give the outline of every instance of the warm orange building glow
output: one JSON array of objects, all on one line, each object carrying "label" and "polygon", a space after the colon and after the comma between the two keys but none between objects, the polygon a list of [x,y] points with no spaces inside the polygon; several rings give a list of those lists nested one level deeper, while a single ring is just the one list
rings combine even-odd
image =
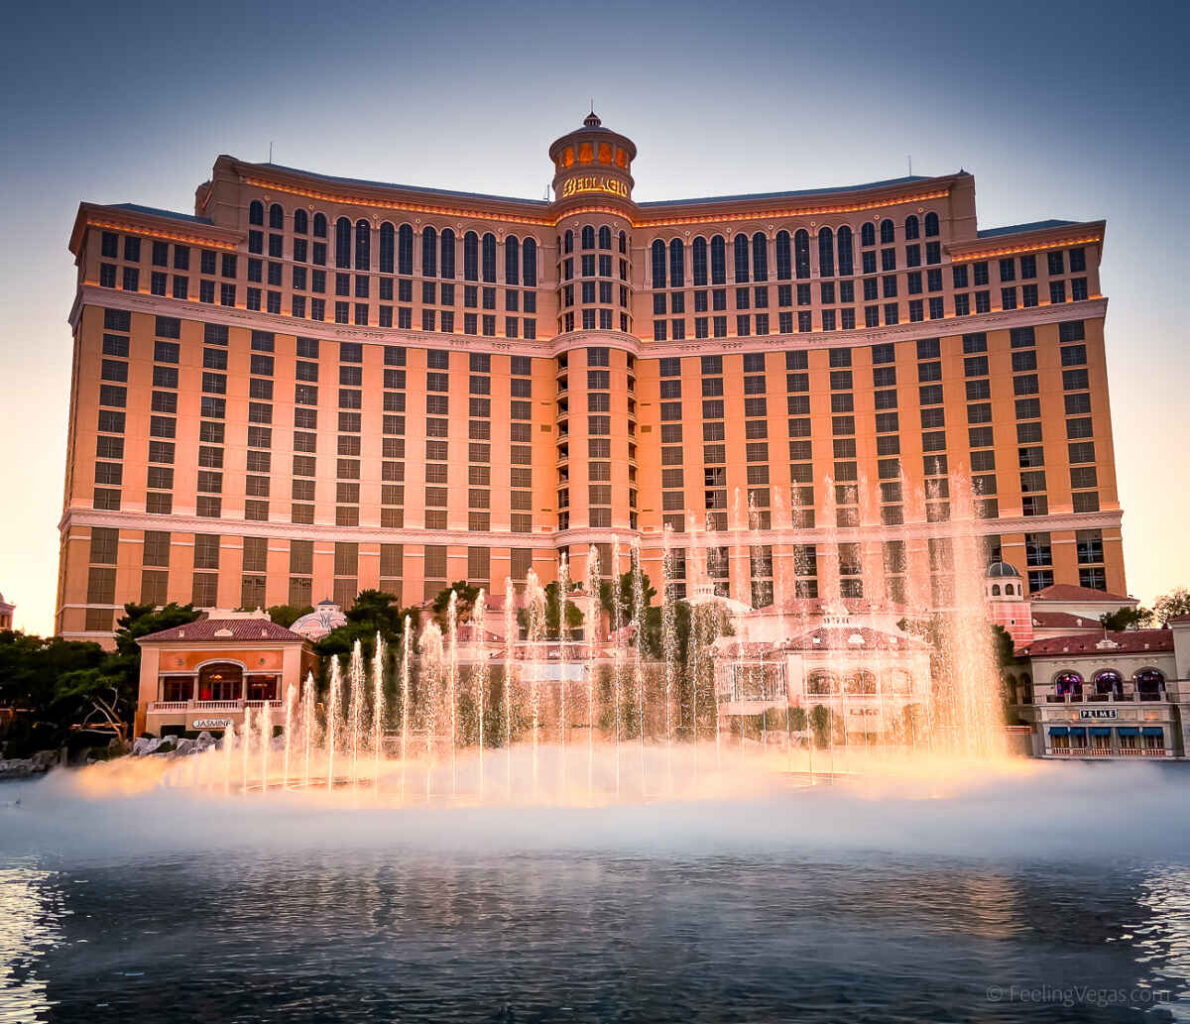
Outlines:
[{"label": "warm orange building glow", "polygon": [[81,206],[70,244],[79,269],[57,624],[60,635],[105,639],[126,600],[226,608],[335,601],[347,607],[361,588],[384,588],[413,605],[462,578],[500,594],[532,569],[548,582],[563,551],[581,580],[590,544],[602,545],[605,569],[614,537],[640,541],[646,572],[659,582],[664,532],[671,531],[676,587],[696,577],[752,606],[817,594],[818,563],[846,559],[843,597],[863,596],[857,562],[874,560],[894,598],[904,590],[903,569],[890,553],[924,523],[943,533],[956,481],[972,480],[989,554],[1016,565],[1032,591],[1060,582],[1126,593],[1105,364],[1099,263],[1105,224],[1052,221],[979,232],[972,175],[901,179],[847,188],[637,204],[632,198],[635,145],[592,117],[553,144],[554,200],[532,201],[340,179],[220,156],[191,216],[131,206]]}]

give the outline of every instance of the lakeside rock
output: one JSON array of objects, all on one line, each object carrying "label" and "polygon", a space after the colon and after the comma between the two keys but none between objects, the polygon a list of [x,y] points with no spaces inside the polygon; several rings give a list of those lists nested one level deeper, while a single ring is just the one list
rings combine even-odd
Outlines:
[{"label": "lakeside rock", "polygon": [[[57,759],[56,752],[39,752],[39,754],[27,759],[16,759],[0,760],[0,781],[27,779],[47,772],[51,764],[56,763]],[[52,753],[53,757],[50,761],[39,760],[39,755],[46,753]]]}]

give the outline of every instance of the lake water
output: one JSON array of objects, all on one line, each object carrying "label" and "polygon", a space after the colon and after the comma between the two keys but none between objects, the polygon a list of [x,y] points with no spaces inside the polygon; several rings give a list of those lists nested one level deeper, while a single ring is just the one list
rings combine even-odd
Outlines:
[{"label": "lake water", "polygon": [[768,793],[751,801],[586,809],[357,809],[258,797],[214,800],[176,790],[117,795],[84,790],[69,775],[0,790],[0,1021],[707,1021],[1079,1021],[1190,1020],[1190,846],[1184,773],[1141,767],[1063,765],[938,793],[913,784]]}]

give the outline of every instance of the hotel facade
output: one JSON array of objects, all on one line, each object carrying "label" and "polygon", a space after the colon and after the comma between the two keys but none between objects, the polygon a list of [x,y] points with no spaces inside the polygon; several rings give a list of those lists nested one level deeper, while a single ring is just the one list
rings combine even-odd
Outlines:
[{"label": "hotel facade", "polygon": [[887,602],[906,600],[906,546],[962,517],[983,539],[987,558],[1015,565],[1031,592],[1059,583],[1126,593],[1104,351],[1105,302],[1098,279],[1105,223],[1054,221],[979,230],[973,176],[964,172],[806,191],[643,203],[633,201],[635,144],[591,117],[552,145],[553,199],[535,201],[352,180],[219,156],[189,215],[130,205],[81,204],[70,242],[78,276],[56,631],[64,637],[108,640],[123,602],[241,608],[351,602],[359,589],[382,588],[415,605],[462,578],[503,596],[506,580],[555,579],[562,552],[580,580],[593,543],[607,571],[616,539],[626,569],[630,544],[639,543],[646,573],[659,582],[666,545],[675,588],[704,588],[758,608],[796,598],[864,598],[876,580]]}]

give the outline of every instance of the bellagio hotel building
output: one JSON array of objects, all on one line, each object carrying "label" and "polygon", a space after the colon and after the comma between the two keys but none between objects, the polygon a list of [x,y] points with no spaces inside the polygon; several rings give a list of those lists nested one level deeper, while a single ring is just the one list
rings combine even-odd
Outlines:
[{"label": "bellagio hotel building", "polygon": [[528,200],[355,180],[219,156],[189,215],[131,205],[81,204],[69,245],[78,267],[57,625],[63,637],[107,639],[124,601],[252,608],[333,600],[346,607],[360,589],[381,588],[414,605],[463,578],[499,597],[533,570],[548,583],[565,551],[579,580],[593,543],[607,571],[615,537],[627,568],[629,545],[639,541],[646,573],[659,582],[666,542],[676,592],[696,583],[758,607],[786,597],[816,598],[820,575],[842,581],[842,596],[859,598],[873,568],[894,600],[904,593],[905,539],[926,528],[945,536],[957,481],[972,494],[988,556],[1016,564],[1034,591],[1059,582],[1125,593],[1103,336],[1106,306],[1098,275],[1105,223],[1056,220],[979,230],[973,176],[964,172],[801,191],[636,203],[633,199],[635,144],[591,117],[551,146],[552,199]]}]

